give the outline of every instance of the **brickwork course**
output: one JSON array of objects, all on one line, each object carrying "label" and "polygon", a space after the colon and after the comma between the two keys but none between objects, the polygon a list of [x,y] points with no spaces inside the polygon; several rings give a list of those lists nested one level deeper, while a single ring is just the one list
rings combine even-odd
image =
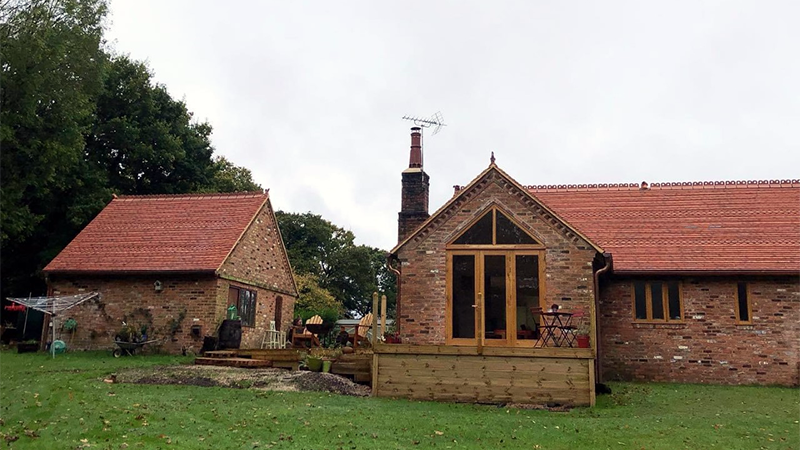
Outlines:
[{"label": "brickwork course", "polygon": [[[200,350],[204,336],[213,335],[227,313],[229,288],[236,287],[256,293],[255,325],[243,328],[242,347],[258,347],[270,322],[278,319],[277,328],[286,330],[291,320],[297,293],[288,259],[267,193],[255,193],[146,196],[127,196],[114,199],[45,269],[51,296],[97,291],[101,295],[67,312],[79,325],[69,338],[69,347],[77,349],[107,349],[125,320],[131,324],[149,324],[151,336],[165,339],[163,350],[175,353],[187,349]],[[192,333],[192,326],[200,327],[200,334]],[[276,304],[282,305],[280,313],[276,312]]]},{"label": "brickwork course", "polygon": [[[390,253],[390,261],[398,271],[398,329],[403,343],[445,345],[447,284],[447,245],[492,206],[501,210],[545,246],[545,305],[558,304],[564,310],[589,309],[595,300],[594,274],[607,261],[610,270],[599,276],[597,327],[599,345],[597,366],[599,379],[729,384],[761,384],[800,386],[800,180],[737,181],[733,182],[630,183],[593,185],[522,186],[492,162],[489,167],[466,186],[455,186],[454,197],[428,217],[428,178],[403,176],[397,245]],[[633,283],[674,282],[680,289],[681,316],[649,321],[635,318]],[[737,317],[738,288],[744,282],[751,311],[745,324]],[[421,159],[414,173],[422,173]]]}]

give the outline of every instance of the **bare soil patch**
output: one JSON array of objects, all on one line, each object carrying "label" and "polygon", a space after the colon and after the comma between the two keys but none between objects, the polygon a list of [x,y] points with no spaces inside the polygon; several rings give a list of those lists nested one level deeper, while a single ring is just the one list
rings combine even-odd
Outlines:
[{"label": "bare soil patch", "polygon": [[117,383],[186,385],[208,387],[247,388],[277,391],[305,391],[328,392],[352,396],[369,396],[370,388],[353,382],[346,378],[334,374],[303,371],[292,371],[274,368],[258,369],[206,366],[184,365],[182,366],[161,366],[125,369],[114,374],[114,378]]}]

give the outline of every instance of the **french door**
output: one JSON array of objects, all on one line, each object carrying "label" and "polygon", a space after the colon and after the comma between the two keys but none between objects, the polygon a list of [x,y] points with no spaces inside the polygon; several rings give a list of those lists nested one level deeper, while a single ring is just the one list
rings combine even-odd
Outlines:
[{"label": "french door", "polygon": [[536,341],[539,323],[530,313],[530,307],[542,306],[544,297],[543,287],[544,261],[544,250],[453,250],[448,252],[447,270],[446,341],[450,345],[509,346],[532,347]]}]

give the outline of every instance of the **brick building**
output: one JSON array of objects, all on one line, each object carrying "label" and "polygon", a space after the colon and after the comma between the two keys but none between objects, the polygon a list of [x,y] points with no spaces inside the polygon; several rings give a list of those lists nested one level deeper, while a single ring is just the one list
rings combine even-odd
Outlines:
[{"label": "brick building", "polygon": [[99,299],[89,301],[67,312],[78,324],[70,346],[84,349],[107,348],[123,322],[150,325],[150,336],[167,338],[164,350],[175,352],[190,347],[200,350],[203,336],[213,335],[230,305],[236,305],[242,320],[242,347],[258,347],[271,320],[280,329],[287,330],[292,318],[297,291],[286,252],[267,193],[253,193],[126,196],[113,199],[45,269],[50,295],[65,295],[95,291],[101,294]]},{"label": "brick building", "polygon": [[[414,354],[418,358],[452,353],[451,374],[439,377],[429,391],[414,386],[427,379],[412,375],[404,379],[388,372],[394,362],[387,358],[387,377],[376,384],[390,395],[452,400],[481,399],[483,387],[470,390],[474,374],[486,374],[491,364],[504,364],[493,356],[536,358],[543,364],[562,357],[554,371],[575,359],[588,358],[589,374],[584,374],[584,364],[572,367],[581,375],[566,384],[589,383],[590,397],[564,389],[563,397],[577,404],[594,402],[594,380],[643,380],[737,384],[800,385],[800,180],[781,181],[539,186],[522,186],[493,162],[467,186],[456,186],[454,196],[432,215],[428,214],[428,176],[422,168],[421,129],[412,129],[411,163],[403,175],[398,244],[390,253],[390,263],[398,275],[398,330],[407,350],[378,349],[380,355]],[[549,308],[555,303],[563,310],[583,313],[591,343],[588,355],[566,348],[542,348],[537,338],[542,318],[531,315],[531,307]],[[548,393],[536,389],[546,377],[511,398],[499,390],[494,398],[505,400],[536,399]],[[518,377],[505,388],[524,385],[526,377],[512,372],[503,377]],[[472,364],[472,375],[461,378],[459,370]],[[498,380],[488,378],[477,384],[491,386]]]}]

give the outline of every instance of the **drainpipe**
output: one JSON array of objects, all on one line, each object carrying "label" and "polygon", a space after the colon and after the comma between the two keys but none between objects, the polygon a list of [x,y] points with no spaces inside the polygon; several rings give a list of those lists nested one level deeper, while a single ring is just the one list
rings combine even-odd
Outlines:
[{"label": "drainpipe", "polygon": [[594,272],[594,283],[595,325],[595,336],[593,336],[595,344],[596,352],[595,379],[597,383],[602,383],[602,360],[601,341],[600,336],[601,330],[599,316],[600,318],[600,310],[599,306],[600,300],[600,285],[599,281],[600,275],[604,274],[612,267],[612,255],[609,253],[602,253],[606,265]]}]

